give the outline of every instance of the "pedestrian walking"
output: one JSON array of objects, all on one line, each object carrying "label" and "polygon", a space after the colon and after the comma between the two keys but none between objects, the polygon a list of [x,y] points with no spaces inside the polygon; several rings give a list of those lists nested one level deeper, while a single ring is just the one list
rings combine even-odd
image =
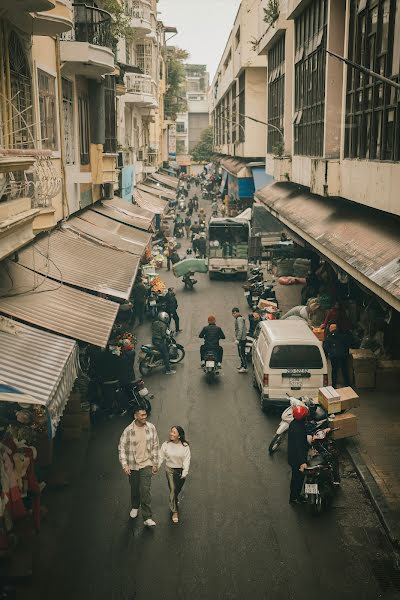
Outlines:
[{"label": "pedestrian walking", "polygon": [[174,288],[170,287],[166,295],[165,294],[166,311],[169,315],[170,323],[173,318],[175,325],[175,332],[177,333],[182,330],[179,327],[180,323],[178,313],[177,315],[178,302],[175,293]]},{"label": "pedestrian walking", "polygon": [[193,211],[193,207],[194,207],[192,198],[190,198],[187,205],[187,208],[189,216],[192,216]]},{"label": "pedestrian walking", "polygon": [[244,318],[237,307],[232,308],[232,315],[235,319],[235,333],[236,343],[238,347],[238,352],[241,363],[238,369],[238,373],[248,373],[246,354],[245,353],[247,332],[245,319]]},{"label": "pedestrian walking", "polygon": [[206,252],[207,246],[206,235],[205,233],[201,233],[199,238],[197,242],[197,249],[199,257],[200,258],[206,258]]},{"label": "pedestrian walking", "polygon": [[118,447],[120,463],[124,472],[129,478],[131,494],[131,506],[130,517],[135,520],[141,507],[144,526],[153,527],[157,524],[153,519],[151,504],[151,490],[152,476],[157,473],[159,461],[159,440],[155,426],[147,421],[147,411],[142,409],[137,409],[134,414],[134,420],[122,433]]},{"label": "pedestrian walking", "polygon": [[197,195],[194,195],[193,198],[193,210],[197,212],[199,208],[199,201]]},{"label": "pedestrian walking", "polygon": [[175,524],[179,522],[179,495],[185,483],[190,467],[191,454],[189,444],[186,439],[184,430],[180,425],[174,425],[169,432],[169,440],[163,443],[160,450],[158,468],[165,460],[166,468],[166,474],[169,490],[169,507],[172,514],[172,520]]},{"label": "pedestrian walking", "polygon": [[189,239],[190,235],[190,230],[192,222],[191,219],[189,212],[187,212],[185,219],[185,223],[184,221],[185,226],[186,238]]},{"label": "pedestrian walking", "polygon": [[293,410],[293,421],[290,423],[288,433],[288,464],[291,466],[292,472],[290,487],[290,492],[289,503],[293,504],[297,504],[301,502],[301,495],[304,479],[304,470],[307,465],[307,458],[309,447],[306,429],[306,418],[309,412],[307,406],[295,406]]},{"label": "pedestrian walking", "polygon": [[332,385],[335,389],[337,386],[338,372],[341,370],[343,381],[345,387],[350,386],[350,379],[348,366],[349,354],[350,349],[353,343],[353,337],[350,332],[341,330],[336,324],[331,324],[329,328],[329,332],[326,339],[323,343],[323,347],[326,354],[329,358],[331,362],[332,372]]},{"label": "pedestrian walking", "polygon": [[221,214],[222,218],[224,218],[226,214],[226,207],[224,203],[222,203],[220,209]]},{"label": "pedestrian walking", "polygon": [[133,327],[138,319],[140,325],[144,323],[145,310],[148,293],[148,289],[145,285],[142,280],[138,280],[135,284],[132,290],[131,295],[131,300],[133,304],[132,317],[131,317]]}]

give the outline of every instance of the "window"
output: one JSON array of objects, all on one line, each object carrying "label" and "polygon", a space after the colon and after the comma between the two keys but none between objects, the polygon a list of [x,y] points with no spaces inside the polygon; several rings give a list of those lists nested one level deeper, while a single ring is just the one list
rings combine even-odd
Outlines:
[{"label": "window", "polygon": [[153,44],[150,42],[143,44],[136,44],[137,66],[142,70],[144,74],[154,77],[153,72]]},{"label": "window", "polygon": [[269,153],[273,153],[275,148],[282,142],[284,130],[284,102],[285,80],[285,36],[283,36],[271,49],[268,53],[268,122],[282,132],[282,136],[275,128],[268,127],[268,140],[267,147]]},{"label": "window", "polygon": [[[400,161],[400,117],[399,98],[395,89],[355,69],[347,68],[345,157],[353,158]],[[395,37],[396,3],[389,0],[368,0],[362,1],[350,0],[350,23],[348,55],[351,60],[387,77],[399,82],[399,60],[393,61]]]},{"label": "window", "polygon": [[323,365],[321,354],[321,352],[318,346],[310,345],[281,345],[273,348],[270,360],[270,367],[277,369],[322,369]]},{"label": "window", "polygon": [[237,94],[237,90],[236,81],[235,81],[232,86],[231,91],[231,101],[232,123],[232,143],[235,143],[237,139],[237,97],[236,99]]},{"label": "window", "polygon": [[67,79],[62,78],[62,102],[63,116],[64,138],[64,151],[66,164],[71,165],[75,164],[75,143],[74,120],[73,93],[73,83]]},{"label": "window", "polygon": [[323,152],[324,126],[325,92],[327,17],[327,0],[314,0],[300,15],[295,21],[295,112],[293,117],[294,133],[294,144],[295,154],[310,156],[322,156]]},{"label": "window", "polygon": [[239,80],[238,102],[239,110],[239,142],[245,142],[245,112],[246,108],[245,97],[245,85],[246,83],[245,78],[246,72],[245,71],[240,75]]},{"label": "window", "polygon": [[89,130],[89,105],[87,96],[81,96],[78,100],[79,128],[80,148],[80,162],[82,165],[86,165],[90,163],[90,153]]},{"label": "window", "polygon": [[230,61],[231,63],[232,54],[231,50],[230,50],[224,63],[224,70],[226,70],[229,65]]},{"label": "window", "polygon": [[178,133],[185,133],[185,123],[183,122],[177,122],[176,127],[177,134]]},{"label": "window", "polygon": [[116,110],[116,100],[115,77],[108,74],[105,78],[105,134],[104,153],[117,153],[117,133]]},{"label": "window", "polygon": [[53,150],[57,149],[57,137],[56,130],[57,122],[56,107],[55,84],[55,78],[39,69],[38,70],[39,111],[40,115],[40,132],[42,148]]},{"label": "window", "polygon": [[235,37],[235,49],[237,49],[240,43],[241,34],[240,27],[241,26],[239,26],[236,32]]}]

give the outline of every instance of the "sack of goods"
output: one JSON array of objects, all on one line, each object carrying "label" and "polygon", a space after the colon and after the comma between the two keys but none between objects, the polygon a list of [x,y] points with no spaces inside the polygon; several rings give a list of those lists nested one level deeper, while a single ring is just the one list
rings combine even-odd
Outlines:
[{"label": "sack of goods", "polygon": [[176,277],[182,277],[190,272],[197,273],[208,273],[208,267],[207,263],[205,259],[187,258],[173,265],[173,272]]}]

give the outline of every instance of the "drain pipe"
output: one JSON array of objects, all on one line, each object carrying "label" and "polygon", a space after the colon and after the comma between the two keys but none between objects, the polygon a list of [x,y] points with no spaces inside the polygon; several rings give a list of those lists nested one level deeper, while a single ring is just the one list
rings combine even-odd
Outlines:
[{"label": "drain pipe", "polygon": [[64,127],[63,112],[62,78],[61,69],[60,39],[57,35],[56,40],[56,67],[58,91],[58,104],[60,140],[61,171],[62,183],[62,209],[63,215],[62,220],[64,221],[68,219],[70,215],[68,201],[67,197],[66,178],[65,159],[64,138],[65,131]]}]

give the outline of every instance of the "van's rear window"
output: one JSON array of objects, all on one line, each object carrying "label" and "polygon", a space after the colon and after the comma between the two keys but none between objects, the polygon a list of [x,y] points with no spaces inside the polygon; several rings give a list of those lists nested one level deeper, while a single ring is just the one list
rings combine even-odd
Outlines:
[{"label": "van's rear window", "polygon": [[282,345],[273,347],[270,362],[270,367],[278,369],[321,369],[323,365],[321,354],[319,347],[314,345]]}]

